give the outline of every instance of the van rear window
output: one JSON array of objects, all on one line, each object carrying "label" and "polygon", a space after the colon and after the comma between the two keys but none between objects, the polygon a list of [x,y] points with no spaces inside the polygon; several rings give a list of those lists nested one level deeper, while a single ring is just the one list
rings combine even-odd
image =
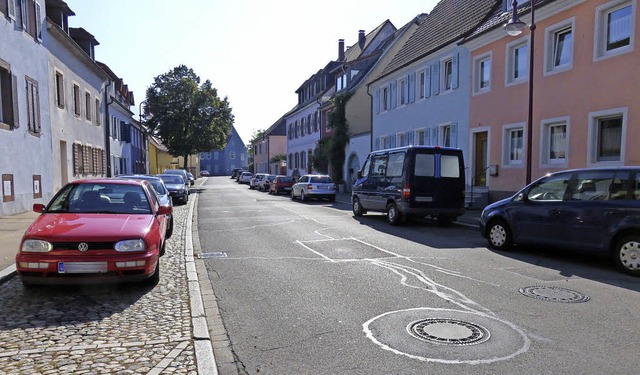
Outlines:
[{"label": "van rear window", "polygon": [[417,176],[431,177],[435,176],[435,155],[431,154],[416,154],[415,159],[414,175]]},{"label": "van rear window", "polygon": [[459,157],[455,155],[441,155],[440,159],[441,161],[441,177],[456,178],[460,177],[460,170]]},{"label": "van rear window", "polygon": [[401,152],[399,153],[393,153],[389,155],[387,169],[386,173],[388,177],[395,177],[402,176],[405,153]]}]

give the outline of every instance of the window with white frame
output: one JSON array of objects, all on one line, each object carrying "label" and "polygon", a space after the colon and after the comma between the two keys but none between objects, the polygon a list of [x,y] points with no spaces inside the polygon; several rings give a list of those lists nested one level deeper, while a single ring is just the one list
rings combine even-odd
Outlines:
[{"label": "window with white frame", "polygon": [[544,70],[545,74],[550,74],[568,70],[572,68],[573,59],[575,19],[575,17],[549,27],[545,31],[545,61]]},{"label": "window with white frame", "polygon": [[381,107],[383,111],[385,111],[389,110],[389,100],[388,96],[389,90],[388,86],[386,86],[381,89],[380,101],[381,99]]},{"label": "window with white frame", "polygon": [[474,58],[474,68],[473,72],[474,78],[473,86],[474,94],[486,92],[489,92],[491,87],[491,66],[492,56],[491,52],[478,56]]},{"label": "window with white frame", "polygon": [[386,149],[390,147],[390,140],[388,136],[382,136],[384,137],[380,137],[380,149]]},{"label": "window with white frame", "polygon": [[503,164],[512,166],[522,165],[524,158],[524,125],[520,124],[515,124],[511,125],[504,126],[503,139]]},{"label": "window with white frame", "polygon": [[423,129],[419,129],[415,131],[415,144],[418,145],[425,145],[425,130]]},{"label": "window with white frame", "polygon": [[597,7],[596,10],[596,21],[594,59],[607,58],[613,56],[633,50],[634,34],[635,5],[633,1],[627,0],[615,0]]},{"label": "window with white frame", "polygon": [[78,118],[81,114],[80,92],[80,87],[74,83],[73,88],[73,95],[74,111],[74,115]]},{"label": "window with white frame", "polygon": [[408,103],[408,92],[407,85],[408,83],[406,78],[404,78],[399,80],[399,85],[398,85],[400,88],[399,92],[400,98],[400,105],[404,105]]},{"label": "window with white frame", "polygon": [[96,118],[95,116],[96,124],[97,125],[101,125],[101,107],[100,100],[96,98],[95,101],[95,110]]},{"label": "window with white frame", "polygon": [[443,125],[439,126],[439,130],[438,133],[439,137],[438,144],[444,147],[451,147],[451,126],[452,125],[448,124],[447,125]]},{"label": "window with white frame", "polygon": [[453,89],[453,60],[450,58],[442,61],[442,68],[441,66],[442,78],[441,80],[442,84],[442,91],[447,91]]},{"label": "window with white frame", "polygon": [[92,110],[91,95],[89,92],[85,92],[85,116],[86,120],[91,121],[92,117]]},{"label": "window with white frame", "polygon": [[408,144],[408,138],[407,133],[401,132],[403,133],[397,133],[396,137],[397,141],[397,145],[396,146],[400,147],[409,145]]},{"label": "window with white frame", "polygon": [[59,108],[64,108],[65,106],[65,97],[64,92],[65,94],[64,85],[64,77],[62,73],[56,71],[55,73],[56,95],[56,103]]},{"label": "window with white frame", "polygon": [[234,160],[236,157],[236,153],[233,151],[232,150],[229,154],[229,158],[232,160]]},{"label": "window with white frame", "polygon": [[568,146],[568,118],[556,118],[542,121],[542,140],[541,145],[542,149],[541,156],[543,165],[559,165],[566,164],[567,160]]},{"label": "window with white frame", "polygon": [[512,85],[528,81],[528,57],[529,51],[528,38],[522,38],[507,45],[506,64],[506,85]]},{"label": "window with white frame", "polygon": [[624,144],[626,124],[626,108],[620,109],[590,113],[590,136],[591,140],[590,145],[590,159],[591,163],[601,163],[622,162],[624,154]]},{"label": "window with white frame", "polygon": [[426,79],[426,72],[427,71],[423,70],[419,72],[418,73],[418,98],[421,99],[425,98]]}]

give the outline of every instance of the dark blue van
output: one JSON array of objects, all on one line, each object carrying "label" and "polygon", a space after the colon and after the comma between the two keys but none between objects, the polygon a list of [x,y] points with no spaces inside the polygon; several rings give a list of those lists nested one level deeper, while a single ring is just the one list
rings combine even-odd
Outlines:
[{"label": "dark blue van", "polygon": [[464,212],[465,190],[465,170],[462,150],[455,148],[449,148],[434,146],[408,146],[376,151],[369,154],[352,189],[352,206],[354,216],[360,216],[370,211],[383,212],[387,214],[387,221],[392,225],[398,225],[410,216],[435,218],[442,224],[450,223]]},{"label": "dark blue van", "polygon": [[485,207],[481,215],[480,230],[482,235],[487,238],[490,246],[497,249],[507,249],[515,244],[570,248],[583,252],[609,252],[616,266],[623,271],[640,277],[640,167],[618,167],[616,168],[593,168],[569,170],[548,174],[525,187],[510,198],[499,201]]}]

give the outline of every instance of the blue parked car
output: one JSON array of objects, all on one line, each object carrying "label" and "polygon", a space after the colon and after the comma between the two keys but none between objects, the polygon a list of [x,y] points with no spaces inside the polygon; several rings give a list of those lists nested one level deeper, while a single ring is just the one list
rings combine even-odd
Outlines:
[{"label": "blue parked car", "polygon": [[621,270],[631,275],[640,276],[640,167],[619,167],[617,168],[598,168],[569,170],[549,174],[535,181],[518,192],[510,198],[496,202],[486,207],[481,214],[480,230],[482,235],[487,238],[491,247],[501,250],[507,249],[514,245],[537,245],[568,248],[585,252],[602,252],[609,253],[615,265]]}]

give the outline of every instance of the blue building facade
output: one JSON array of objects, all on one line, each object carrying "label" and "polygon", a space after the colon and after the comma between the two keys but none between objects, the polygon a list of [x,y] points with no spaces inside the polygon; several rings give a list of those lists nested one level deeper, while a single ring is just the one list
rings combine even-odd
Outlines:
[{"label": "blue building facade", "polygon": [[248,157],[247,148],[234,127],[232,126],[225,148],[221,150],[213,150],[200,154],[200,169],[208,171],[212,175],[218,176],[227,175],[231,175],[233,168],[248,168]]}]

